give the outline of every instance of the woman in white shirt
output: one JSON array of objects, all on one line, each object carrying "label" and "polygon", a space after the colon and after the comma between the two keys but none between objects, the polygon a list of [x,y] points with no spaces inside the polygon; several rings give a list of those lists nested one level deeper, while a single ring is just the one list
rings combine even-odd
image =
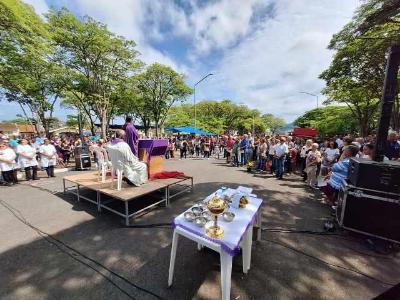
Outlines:
[{"label": "woman in white shirt", "polygon": [[3,179],[6,183],[8,186],[18,183],[16,173],[14,170],[15,161],[16,155],[13,149],[9,147],[8,142],[9,141],[5,140],[1,142],[0,143],[0,168],[2,175]]},{"label": "woman in white shirt", "polygon": [[31,180],[38,180],[37,172],[38,164],[36,158],[36,149],[32,146],[30,145],[26,139],[22,139],[17,147],[18,161],[21,168],[25,170],[25,172],[26,180],[30,181]]},{"label": "woman in white shirt", "polygon": [[55,177],[54,172],[54,166],[56,165],[57,161],[57,152],[55,147],[51,144],[50,145],[50,141],[47,138],[44,140],[44,144],[40,146],[40,151],[39,149],[41,160],[41,164],[43,168],[45,168],[48,177]]},{"label": "woman in white shirt", "polygon": [[325,150],[323,154],[323,159],[321,169],[321,174],[322,176],[326,176],[329,172],[334,163],[336,163],[338,159],[340,156],[340,152],[338,148],[337,143],[333,141],[330,141],[329,145]]}]

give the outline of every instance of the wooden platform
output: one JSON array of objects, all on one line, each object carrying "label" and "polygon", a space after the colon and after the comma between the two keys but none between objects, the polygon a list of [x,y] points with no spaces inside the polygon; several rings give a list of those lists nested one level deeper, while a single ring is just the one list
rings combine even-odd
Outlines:
[{"label": "wooden platform", "polygon": [[[103,182],[102,183],[97,171],[78,174],[63,177],[63,183],[64,193],[71,193],[77,196],[77,201],[83,199],[95,204],[96,204],[99,212],[103,208],[112,212],[125,218],[126,225],[129,225],[129,221],[130,217],[136,216],[146,210],[161,203],[165,203],[168,207],[170,199],[182,193],[193,189],[193,177],[187,176],[183,178],[175,178],[150,180],[146,183],[138,187],[129,185],[123,181],[122,188],[119,192],[116,188],[116,179],[113,183],[110,178]],[[164,191],[164,198],[156,202],[130,214],[129,206],[129,202],[134,200],[139,201],[145,196],[156,191]],[[123,201],[125,207],[124,212],[118,211],[108,205],[110,201],[102,201],[101,196],[106,195],[115,200]],[[81,194],[81,189],[88,189],[96,192],[96,199],[91,199]],[[183,189],[171,194],[171,187],[175,186],[183,187]],[[67,182],[74,184],[67,186]],[[184,183],[190,180],[190,184]]]}]

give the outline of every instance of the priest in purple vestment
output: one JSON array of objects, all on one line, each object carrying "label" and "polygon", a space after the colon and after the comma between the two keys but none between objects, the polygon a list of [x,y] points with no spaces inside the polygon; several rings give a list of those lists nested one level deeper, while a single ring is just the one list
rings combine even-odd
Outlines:
[{"label": "priest in purple vestment", "polygon": [[126,118],[126,122],[123,126],[123,130],[125,131],[125,139],[124,137],[125,142],[129,145],[131,149],[133,154],[137,157],[138,157],[138,148],[139,136],[138,132],[134,126],[132,122],[132,117],[127,116],[129,117]]}]

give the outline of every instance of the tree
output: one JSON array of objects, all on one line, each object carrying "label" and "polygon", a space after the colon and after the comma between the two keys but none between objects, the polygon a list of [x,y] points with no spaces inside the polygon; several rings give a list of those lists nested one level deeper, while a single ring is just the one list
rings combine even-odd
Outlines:
[{"label": "tree", "polygon": [[157,137],[158,135],[160,126],[164,124],[166,118],[169,110],[176,101],[184,101],[186,97],[192,93],[192,89],[185,84],[183,75],[178,73],[168,66],[155,63],[146,68],[144,72],[137,75],[136,79],[137,81],[137,88],[143,101],[145,106],[148,108],[155,126]]},{"label": "tree", "polygon": [[[397,0],[384,1],[380,0],[368,0],[359,8],[351,21],[338,33],[333,36],[328,48],[336,52],[329,68],[319,76],[326,81],[327,85],[323,93],[329,97],[325,104],[336,103],[342,103],[347,105],[356,119],[362,135],[368,134],[372,129],[370,124],[377,112],[379,100],[381,98],[385,66],[385,57],[388,47],[394,43],[400,44],[400,11]],[[392,118],[392,128],[400,128],[400,104],[397,96]]]},{"label": "tree", "polygon": [[[116,35],[108,30],[107,26],[87,16],[80,20],[65,8],[58,11],[51,11],[47,16],[53,40],[58,49],[58,53],[63,63],[71,71],[73,80],[69,89],[75,98],[76,103],[81,103],[80,108],[84,108],[87,104],[100,120],[102,137],[105,139],[108,125],[116,104],[121,99],[121,87],[125,85],[129,77],[140,69],[142,63],[137,59],[138,53],[135,49],[135,42]],[[83,100],[86,104],[82,106]],[[89,113],[85,111],[89,118]]]},{"label": "tree", "polygon": [[[263,118],[260,111],[256,109],[252,110],[245,105],[238,105],[229,100],[218,101],[204,100],[196,104],[197,116],[197,123],[199,128],[214,133],[221,134],[225,133],[230,134],[237,131],[242,134],[245,133],[251,133],[253,130],[253,123],[255,134],[265,133],[268,125]],[[166,122],[166,127],[189,126],[193,126],[194,105],[190,104],[180,104],[182,105],[172,107],[168,115]],[[282,123],[285,124],[283,119],[276,118]]]},{"label": "tree", "polygon": [[352,116],[352,112],[345,106],[326,106],[321,108],[315,109],[308,111],[294,121],[294,125],[303,128],[316,128],[319,135],[322,136],[332,136],[340,134],[344,135],[347,134],[356,133],[358,130],[358,123],[356,119]]},{"label": "tree", "polygon": [[[0,4],[0,12],[10,14],[6,16],[0,15],[0,34],[3,38],[0,48],[0,52],[2,59],[0,61],[0,83],[2,98],[8,101],[18,103],[23,111],[28,121],[31,118],[36,118],[40,121],[44,128],[48,137],[56,102],[60,97],[66,83],[65,76],[65,71],[55,55],[54,48],[51,44],[49,38],[45,25],[40,18],[34,12],[32,8],[18,1],[9,0]],[[32,116],[27,116],[29,110]]]},{"label": "tree", "polygon": [[284,119],[279,117],[277,117],[272,114],[264,114],[262,117],[262,119],[268,129],[270,129],[272,133],[275,133],[278,128],[285,126],[286,123]]}]

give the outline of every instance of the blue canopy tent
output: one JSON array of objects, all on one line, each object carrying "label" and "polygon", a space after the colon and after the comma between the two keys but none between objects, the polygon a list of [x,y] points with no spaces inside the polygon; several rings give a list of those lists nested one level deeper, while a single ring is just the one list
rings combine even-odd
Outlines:
[{"label": "blue canopy tent", "polygon": [[190,134],[205,135],[210,136],[214,134],[197,128],[191,127],[172,127],[170,128],[166,128],[165,131],[167,131],[177,133]]}]

